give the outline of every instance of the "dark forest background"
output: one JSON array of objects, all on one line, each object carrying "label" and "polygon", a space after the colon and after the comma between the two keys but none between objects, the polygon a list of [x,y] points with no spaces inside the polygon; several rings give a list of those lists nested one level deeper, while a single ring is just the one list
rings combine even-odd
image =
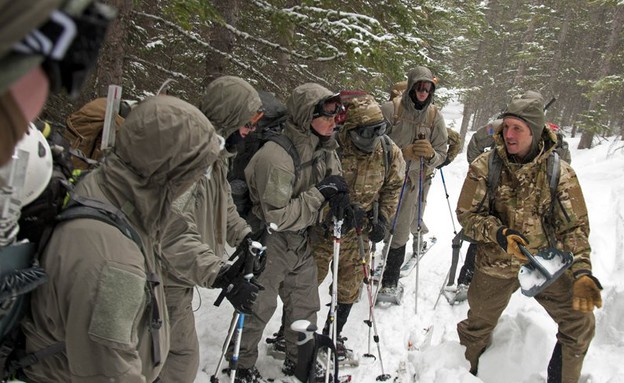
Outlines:
[{"label": "dark forest background", "polygon": [[557,99],[547,112],[548,121],[571,128],[570,134],[582,134],[579,148],[587,148],[604,137],[624,134],[624,3],[620,0],[494,0],[490,1],[432,0],[418,1],[396,0],[363,1],[223,0],[107,0],[119,10],[96,67],[78,99],[70,100],[63,95],[51,97],[43,114],[44,118],[64,124],[66,116],[93,98],[106,96],[108,84],[122,85],[124,99],[139,99],[154,94],[165,80],[174,79],[169,92],[196,105],[203,88],[216,77],[226,74],[243,77],[259,89],[273,92],[284,100],[292,88],[305,82],[317,82],[333,90],[358,89],[370,92],[381,102],[387,99],[390,85],[404,79],[408,70],[417,65],[429,66],[440,79],[435,102],[442,106],[453,96],[464,104],[462,127],[456,127],[464,137],[467,130],[479,128],[503,108],[511,96],[528,89],[541,91],[546,100]]}]

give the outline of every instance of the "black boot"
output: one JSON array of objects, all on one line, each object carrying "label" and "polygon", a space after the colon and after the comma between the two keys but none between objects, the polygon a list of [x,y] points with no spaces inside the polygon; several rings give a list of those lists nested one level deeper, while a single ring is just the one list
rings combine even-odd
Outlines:
[{"label": "black boot", "polygon": [[[352,305],[353,304],[338,304],[336,310],[335,317],[337,334],[340,334],[344,326],[347,321]],[[323,335],[330,336],[329,332],[330,320],[330,313],[329,311],[327,317],[322,333]]]},{"label": "black boot", "polygon": [[391,248],[388,253],[384,273],[382,277],[382,287],[397,287],[400,276],[400,268],[404,261],[405,256],[405,252],[406,246],[404,245],[400,247],[395,249]]},{"label": "black boot", "polygon": [[557,342],[554,348],[547,370],[547,383],[561,383],[562,379],[562,356],[561,343]]}]

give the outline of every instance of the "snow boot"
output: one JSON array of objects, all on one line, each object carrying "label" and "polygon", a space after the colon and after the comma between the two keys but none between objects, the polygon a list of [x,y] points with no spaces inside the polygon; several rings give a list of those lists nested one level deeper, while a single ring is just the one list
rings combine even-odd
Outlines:
[{"label": "snow boot", "polygon": [[[237,369],[236,374],[235,383],[268,383],[261,375],[255,366],[248,369],[240,368]],[[229,376],[229,369],[228,371],[227,371]]]},{"label": "snow boot", "polygon": [[[295,376],[296,363],[285,357],[284,363],[281,370],[284,375],[289,376]],[[326,371],[321,364],[317,361],[315,361],[314,370],[314,376],[316,382],[325,382],[325,375]],[[332,381],[332,377],[330,374],[330,381]]]},{"label": "snow boot", "polygon": [[277,359],[283,360],[285,357],[286,349],[286,345],[284,335],[284,330],[283,325],[279,328],[278,332],[274,333],[272,338],[266,338],[265,340],[268,345],[267,352],[268,354]]},{"label": "snow boot", "polygon": [[395,286],[390,286],[382,287],[377,294],[377,298],[376,303],[384,302],[391,303],[397,305],[401,305],[404,292],[404,287],[400,283]]},{"label": "snow boot", "polygon": [[382,278],[382,287],[396,287],[398,283],[400,276],[400,272],[401,266],[404,262],[406,246],[405,245],[394,249],[392,248],[389,250],[384,271]]}]

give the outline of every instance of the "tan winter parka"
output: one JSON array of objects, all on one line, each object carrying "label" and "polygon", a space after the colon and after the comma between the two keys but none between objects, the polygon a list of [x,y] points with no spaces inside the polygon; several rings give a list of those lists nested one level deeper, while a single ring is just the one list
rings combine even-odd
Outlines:
[{"label": "tan winter parka", "polygon": [[[145,254],[115,227],[92,219],[77,219],[59,224],[40,260],[50,280],[33,292],[30,317],[24,323],[27,352],[35,352],[58,342],[65,342],[65,351],[48,357],[25,370],[30,382],[132,382],[151,383],[156,379],[169,349],[169,327],[163,285],[150,283],[147,278],[152,273],[157,281],[161,276],[161,266],[159,261],[160,235],[174,198],[196,181],[216,159],[219,144],[213,129],[203,114],[190,104],[170,96],[157,96],[140,103],[126,120],[117,138],[114,150],[100,167],[88,175],[75,189],[75,194],[98,200],[121,208],[140,235],[145,249]],[[157,306],[160,325],[150,326]]]},{"label": "tan winter parka", "polygon": [[[418,134],[422,133],[431,144],[435,152],[432,159],[424,162],[426,175],[431,174],[436,167],[445,161],[448,147],[448,135],[442,114],[434,105],[430,103],[432,95],[430,96],[428,105],[421,110],[416,110],[408,92],[419,81],[427,81],[432,82],[433,76],[430,70],[424,67],[418,67],[408,72],[408,84],[407,91],[403,92],[399,104],[396,108],[393,101],[386,102],[381,107],[384,117],[389,123],[389,129],[388,134],[397,145],[401,148],[418,140]],[[410,165],[409,177],[413,184],[417,184],[419,176],[419,165]]]},{"label": "tan winter parka", "polygon": [[253,206],[252,212],[264,222],[277,224],[278,231],[298,231],[307,228],[316,222],[320,208],[324,200],[323,195],[313,186],[327,176],[342,173],[339,159],[335,151],[337,144],[333,138],[324,143],[319,144],[319,138],[311,132],[312,115],[316,102],[324,97],[331,96],[330,91],[315,84],[305,84],[298,88],[302,91],[289,99],[287,105],[290,114],[283,134],[293,142],[300,156],[302,167],[296,178],[294,165],[290,156],[279,144],[268,142],[255,154],[246,168],[245,173]]}]

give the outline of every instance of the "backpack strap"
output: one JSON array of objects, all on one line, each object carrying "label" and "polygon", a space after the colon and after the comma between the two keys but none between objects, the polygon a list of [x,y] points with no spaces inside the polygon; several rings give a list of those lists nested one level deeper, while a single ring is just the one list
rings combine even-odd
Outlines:
[{"label": "backpack strap", "polygon": [[128,238],[132,240],[139,248],[143,254],[145,254],[144,247],[140,236],[129,222],[126,216],[121,210],[116,208],[109,204],[97,200],[75,195],[71,195],[69,205],[57,216],[57,220],[61,222],[79,218],[84,218],[95,219],[116,227]]},{"label": "backpack strap", "polygon": [[389,173],[391,161],[392,149],[392,147],[389,136],[385,134],[381,136],[381,142],[383,150],[383,157],[385,172],[385,178],[387,179]]},{"label": "backpack strap", "polygon": [[493,210],[496,189],[498,186],[503,162],[495,149],[492,149],[488,159],[488,167],[487,190],[487,194],[489,198],[489,212],[493,214],[494,208]]},{"label": "backpack strap", "polygon": [[274,142],[282,147],[290,156],[293,162],[295,170],[295,179],[298,179],[301,169],[305,166],[307,166],[313,162],[314,160],[309,161],[302,165],[299,154],[295,146],[291,140],[286,136],[282,134],[274,134],[268,136],[266,140]]},{"label": "backpack strap", "polygon": [[561,170],[559,154],[553,150],[550,154],[547,161],[547,174],[551,199],[547,214],[542,217],[543,221],[543,226],[545,229],[550,247],[555,247],[556,243],[556,237],[554,231],[554,213],[555,201],[558,200],[557,189],[559,183]]}]

